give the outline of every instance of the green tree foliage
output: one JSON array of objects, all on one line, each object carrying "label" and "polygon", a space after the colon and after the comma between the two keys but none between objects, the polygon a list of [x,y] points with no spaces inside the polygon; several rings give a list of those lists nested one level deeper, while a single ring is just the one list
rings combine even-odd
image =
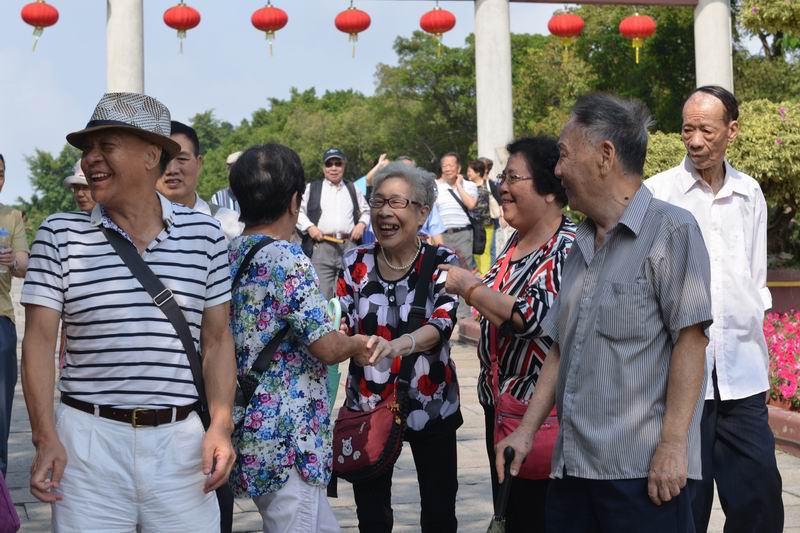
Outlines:
[{"label": "green tree foliage", "polygon": [[695,86],[694,38],[693,33],[693,9],[688,7],[651,7],[640,9],[639,14],[652,16],[657,21],[657,30],[653,36],[645,40],[639,65],[635,63],[630,41],[619,34],[618,26],[621,20],[633,14],[629,7],[593,6],[583,6],[573,11],[584,19],[586,24],[583,32],[577,40],[577,53],[593,69],[597,81],[591,85],[593,90],[613,92],[623,96],[638,98],[646,103],[656,121],[656,126],[660,131],[674,132],[680,130],[680,110],[684,99]]},{"label": "green tree foliage", "polygon": [[750,33],[758,37],[762,44],[764,55],[769,58],[783,58],[783,54],[788,49],[797,48],[797,42],[792,37],[800,37],[800,3],[795,0],[742,0],[739,16],[743,27]]},{"label": "green tree foliage", "polygon": [[51,214],[66,211],[71,211],[76,209],[72,195],[63,185],[63,179],[73,173],[74,165],[80,158],[80,153],[68,144],[62,150],[58,157],[54,157],[48,152],[37,149],[34,156],[25,157],[29,167],[29,178],[34,191],[30,200],[18,199],[18,206],[25,215],[29,239],[31,240],[42,221]]},{"label": "green tree foliage", "polygon": [[598,79],[587,61],[575,54],[571,46],[566,49],[559,39],[552,37],[534,36],[525,46],[520,42],[514,54],[517,59],[514,64],[514,105],[515,131],[516,135],[548,134],[557,136],[569,116],[570,110],[579,96],[591,91]]}]

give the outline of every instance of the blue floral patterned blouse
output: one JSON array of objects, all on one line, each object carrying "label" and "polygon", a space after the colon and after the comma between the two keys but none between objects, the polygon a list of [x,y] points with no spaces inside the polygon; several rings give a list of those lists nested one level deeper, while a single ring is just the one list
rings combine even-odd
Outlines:
[{"label": "blue floral patterned blouse", "polygon": [[[231,325],[235,343],[238,374],[243,375],[249,369],[264,346],[288,324],[290,328],[286,337],[277,349],[270,367],[264,374],[249,406],[245,409],[237,408],[234,412],[234,421],[244,420],[231,437],[238,457],[230,477],[236,495],[253,497],[278,491],[286,482],[291,468],[296,468],[305,481],[316,486],[326,486],[330,480],[332,460],[332,434],[326,385],[327,367],[308,352],[308,346],[334,329],[325,312],[326,302],[320,291],[317,275],[299,245],[277,240],[261,249],[254,257],[238,288],[233,292]],[[231,277],[235,276],[242,260],[252,245],[265,237],[258,234],[234,238],[229,245]]]}]

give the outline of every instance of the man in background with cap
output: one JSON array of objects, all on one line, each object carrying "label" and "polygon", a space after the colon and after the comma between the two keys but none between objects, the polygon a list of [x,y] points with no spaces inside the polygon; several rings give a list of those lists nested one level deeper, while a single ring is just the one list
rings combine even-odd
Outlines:
[{"label": "man in background with cap", "polygon": [[[210,200],[211,205],[214,205],[232,210],[238,213],[240,213],[239,205],[230,187],[228,187],[215,193]],[[233,165],[238,159],[242,153],[241,150],[227,155],[226,162],[228,172],[230,175],[230,170]]]},{"label": "man in background with cap", "polygon": [[[24,222],[20,211],[0,203],[0,237],[4,242],[0,243],[0,471],[5,476],[7,468],[8,442],[15,386],[17,381],[17,340],[14,310],[10,293],[12,277],[24,277],[27,269],[29,254]],[[2,190],[5,180],[5,161],[0,153],[0,190]]]},{"label": "man in background with cap", "polygon": [[338,273],[342,266],[342,257],[345,252],[359,242],[369,222],[369,207],[363,194],[350,183],[343,180],[347,160],[339,148],[330,148],[323,154],[323,180],[309,183],[303,195],[298,221],[297,228],[304,236],[303,249],[310,257],[320,280],[321,291],[326,298],[332,298]]},{"label": "man in background with cap", "polygon": [[77,208],[83,212],[90,213],[93,209],[96,203],[93,198],[81,166],[80,160],[75,163],[74,171],[72,175],[66,177],[63,181],[63,185],[72,192]]},{"label": "man in background with cap", "polygon": [[156,187],[159,192],[173,202],[184,205],[196,211],[212,216],[218,220],[227,239],[231,240],[242,232],[244,225],[239,222],[239,213],[228,208],[207,204],[196,192],[199,176],[203,168],[203,158],[200,148],[200,142],[195,130],[191,127],[178,121],[172,121],[170,138],[180,145],[180,152],[168,163],[166,171],[157,182]]},{"label": "man in background with cap", "polygon": [[[36,453],[31,472],[31,492],[42,501],[52,503],[54,531],[220,531],[220,510],[213,490],[226,483],[235,455],[231,443],[231,415],[236,371],[229,320],[230,283],[225,240],[217,220],[170,202],[155,191],[155,183],[181,147],[170,138],[170,110],[146,94],[110,93],[103,96],[85,129],[68,135],[68,142],[82,151],[82,167],[97,205],[90,213],[62,213],[49,216],[38,230],[21,301],[26,307],[26,326],[22,349],[23,385]],[[60,379],[61,401],[54,414],[53,398],[55,342],[62,313],[67,331],[66,364]],[[147,269],[167,288],[153,298],[144,289]],[[206,432],[196,410],[204,388],[210,421]],[[202,347],[202,380],[195,381],[191,367],[198,345]],[[187,335],[180,337],[180,320],[168,313],[177,306]],[[116,250],[135,252],[124,261]]]}]

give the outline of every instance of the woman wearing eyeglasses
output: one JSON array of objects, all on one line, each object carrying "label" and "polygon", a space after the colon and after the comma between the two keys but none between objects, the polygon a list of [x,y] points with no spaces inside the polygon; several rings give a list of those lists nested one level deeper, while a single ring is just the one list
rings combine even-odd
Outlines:
[{"label": "woman wearing eyeglasses", "polygon": [[[576,226],[561,211],[568,201],[562,185],[554,172],[560,153],[555,140],[547,137],[522,138],[506,146],[510,157],[505,170],[499,177],[500,198],[505,220],[516,230],[482,280],[465,269],[449,266],[446,290],[461,296],[481,314],[481,334],[478,351],[481,369],[478,380],[479,399],[485,413],[486,445],[491,472],[493,492],[497,494],[498,484],[495,463],[496,406],[502,396],[502,404],[520,407],[528,402],[534,391],[541,368],[552,341],[541,332],[540,324],[559,291],[562,265],[574,241]],[[548,479],[525,479],[518,477],[513,479],[506,523],[507,532],[544,532],[544,506]],[[537,452],[535,445],[528,460]],[[539,458],[549,464],[549,457]]]},{"label": "woman wearing eyeglasses", "polygon": [[[377,173],[370,201],[372,227],[378,242],[356,248],[346,253],[336,292],[342,305],[343,319],[351,333],[378,335],[390,340],[386,349],[378,349],[373,355],[374,364],[367,369],[350,364],[347,382],[345,406],[357,411],[371,411],[384,399],[394,393],[403,358],[416,356],[410,378],[406,439],[410,445],[417,471],[421,500],[421,528],[423,532],[448,533],[457,531],[455,508],[457,487],[456,464],[456,430],[462,423],[455,367],[451,360],[449,339],[456,321],[457,299],[445,290],[446,273],[438,266],[458,264],[457,256],[449,249],[423,245],[417,235],[435,201],[436,189],[433,175],[423,169],[392,162]],[[353,484],[360,531],[374,533],[391,532],[393,524],[391,501],[392,472],[388,472],[374,479]],[[434,275],[427,288],[426,321],[422,327],[404,334],[404,328],[419,280],[419,273],[426,254],[436,254]]]}]

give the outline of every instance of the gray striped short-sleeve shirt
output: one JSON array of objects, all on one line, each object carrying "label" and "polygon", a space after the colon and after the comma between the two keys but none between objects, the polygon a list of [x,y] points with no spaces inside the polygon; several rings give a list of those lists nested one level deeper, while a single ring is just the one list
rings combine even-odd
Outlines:
[{"label": "gray striped short-sleeve shirt", "polygon": [[[565,475],[591,479],[631,479],[647,477],[651,460],[659,441],[666,405],[667,384],[672,350],[682,329],[694,325],[710,326],[712,319],[710,293],[709,257],[700,230],[694,218],[688,211],[652,198],[652,194],[643,185],[637,192],[615,228],[607,234],[603,246],[595,250],[595,227],[589,219],[579,226],[575,243],[564,265],[561,291],[542,328],[559,344],[561,356],[556,398],[561,427],[552,460],[552,476],[560,478]],[[689,478],[701,479],[700,442],[700,421],[704,399],[698,390],[698,401],[688,435]]]}]

